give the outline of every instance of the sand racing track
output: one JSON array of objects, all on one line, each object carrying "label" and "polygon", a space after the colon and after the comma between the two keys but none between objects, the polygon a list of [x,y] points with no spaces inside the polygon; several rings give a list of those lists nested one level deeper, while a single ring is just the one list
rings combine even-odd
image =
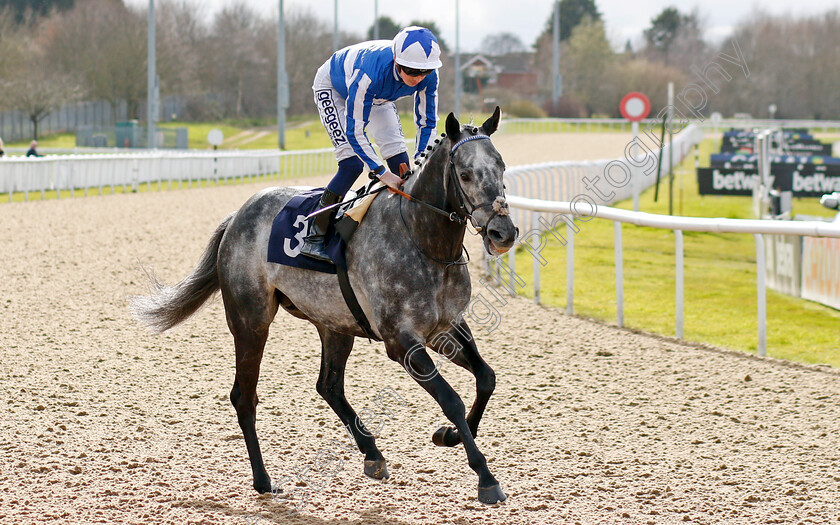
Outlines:
[{"label": "sand racing track", "polygon": [[[287,500],[254,493],[244,444],[228,396],[235,371],[232,344],[219,299],[170,334],[153,335],[130,319],[125,298],[147,291],[142,266],[151,266],[166,283],[178,280],[194,266],[217,222],[265,184],[0,205],[0,364],[0,523],[306,523],[458,524],[839,523],[840,517],[840,374],[828,368],[808,367],[685,344],[569,316],[520,298],[497,298],[479,282],[478,265],[473,266],[474,291],[492,301],[502,321],[497,331],[474,329],[483,355],[497,373],[497,387],[479,431],[478,443],[510,499],[489,508],[476,502],[476,479],[461,448],[436,448],[429,437],[445,419],[430,397],[384,354],[382,346],[358,340],[345,379],[350,402],[381,420],[378,443],[389,462],[392,479],[380,483],[362,475],[362,456],[349,448],[338,419],[314,390],[320,361],[317,334],[308,324],[281,313],[275,321],[263,361],[257,427],[269,473],[275,480],[301,473],[294,499]],[[562,158],[585,159],[620,155],[627,138],[622,134],[500,136],[495,141],[509,165]],[[470,404],[474,389],[472,377],[446,362],[441,372]],[[327,473],[312,466],[320,450],[333,450],[344,463]],[[400,395],[379,397],[387,387]],[[476,262],[479,244],[469,241]]]}]

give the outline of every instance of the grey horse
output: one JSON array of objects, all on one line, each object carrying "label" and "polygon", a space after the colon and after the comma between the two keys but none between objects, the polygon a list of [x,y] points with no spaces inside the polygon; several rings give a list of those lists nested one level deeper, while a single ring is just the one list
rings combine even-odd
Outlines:
[{"label": "grey horse", "polygon": [[[481,417],[495,386],[495,373],[480,356],[463,314],[470,300],[471,284],[462,251],[468,220],[482,236],[485,249],[494,256],[512,248],[518,233],[507,212],[503,185],[504,161],[488,137],[499,127],[500,108],[479,127],[461,125],[451,112],[446,121],[446,131],[403,186],[409,197],[379,194],[345,250],[349,279],[376,338],[384,342],[388,357],[401,365],[437,402],[454,427],[442,427],[431,437],[438,446],[464,445],[470,467],[478,474],[478,500],[489,505],[507,499],[474,440]],[[252,467],[254,488],[262,494],[273,489],[263,462],[255,428],[257,385],[263,352],[273,318],[280,307],[316,326],[322,343],[321,364],[316,389],[350,431],[364,457],[364,474],[376,479],[388,478],[385,459],[344,395],[344,371],[355,337],[366,337],[341,295],[336,275],[267,263],[268,239],[274,217],[299,189],[279,187],[261,190],[218,226],[196,268],[178,284],[166,287],[151,276],[152,295],[134,297],[131,306],[135,318],[157,331],[165,331],[189,317],[219,289],[222,295],[228,326],[235,340],[236,372],[230,399],[236,411]],[[468,415],[460,397],[439,373],[425,348],[429,347],[475,375],[477,396]]]}]

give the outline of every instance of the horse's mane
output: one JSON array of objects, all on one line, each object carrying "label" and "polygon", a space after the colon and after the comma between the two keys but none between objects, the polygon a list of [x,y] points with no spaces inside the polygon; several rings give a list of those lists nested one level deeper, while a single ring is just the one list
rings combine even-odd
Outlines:
[{"label": "horse's mane", "polygon": [[423,171],[431,162],[432,158],[437,154],[440,149],[445,149],[445,134],[440,134],[427,147],[425,151],[421,153],[419,157],[415,162],[415,167],[412,171],[414,176],[419,176]]}]

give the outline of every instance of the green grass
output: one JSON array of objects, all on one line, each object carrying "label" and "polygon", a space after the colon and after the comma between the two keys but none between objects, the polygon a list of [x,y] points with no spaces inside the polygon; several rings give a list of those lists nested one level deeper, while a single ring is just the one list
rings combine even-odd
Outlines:
[{"label": "green grass", "polygon": [[[756,352],[758,336],[755,243],[752,235],[684,232],[684,339],[749,352]],[[623,224],[622,230],[624,281],[624,326],[666,335],[675,334],[675,248],[673,231]],[[767,354],[772,357],[808,363],[824,363],[840,368],[840,312],[816,303],[792,297],[767,289]],[[581,231],[574,235],[575,274],[574,279],[574,312],[580,315],[615,322],[616,316],[613,226],[611,221],[593,219],[576,222]],[[699,196],[691,157],[679,168],[683,175],[682,216],[752,218],[751,199],[747,197]],[[553,306],[566,307],[566,248],[550,234],[541,255],[550,262],[541,269],[541,303]],[[653,202],[653,187],[643,194],[639,204],[642,211],[660,214],[668,214],[668,185],[665,179],[660,187],[659,202]],[[532,262],[528,252],[520,248],[517,253],[516,273],[528,284],[520,291],[524,296],[533,297]],[[817,199],[795,199],[794,213],[832,217],[834,213],[820,206]],[[710,139],[701,144],[701,166],[708,165],[708,156],[715,146]],[[674,183],[674,211],[679,214],[679,180]],[[616,207],[632,210],[632,202],[621,202]]]},{"label": "green grass", "polygon": [[[269,120],[230,120],[206,123],[180,122],[176,121],[158,124],[162,128],[171,128],[186,127],[188,131],[188,143],[190,149],[213,149],[207,140],[208,132],[214,128],[223,131],[225,141],[218,149],[276,149],[278,145],[278,134],[275,118],[273,122]],[[292,117],[287,122],[285,133],[285,151],[328,148],[333,147],[317,116],[313,114]],[[60,149],[75,149],[75,133],[61,133],[45,136],[39,139],[39,149],[55,148]],[[414,138],[416,130],[412,114],[400,114],[401,124],[408,139]],[[472,118],[479,124],[490,115],[476,114],[464,116],[465,122]],[[7,143],[7,147],[28,147],[29,140],[11,143]],[[440,133],[444,131],[444,121],[442,117],[437,129]],[[238,136],[239,140],[231,140]]]},{"label": "green grass", "polygon": [[[56,134],[46,135],[38,139],[38,149],[51,148],[71,149],[75,147],[75,134],[71,133],[62,133]],[[6,147],[21,148],[28,148],[31,140],[24,140],[22,141],[5,143]]]}]

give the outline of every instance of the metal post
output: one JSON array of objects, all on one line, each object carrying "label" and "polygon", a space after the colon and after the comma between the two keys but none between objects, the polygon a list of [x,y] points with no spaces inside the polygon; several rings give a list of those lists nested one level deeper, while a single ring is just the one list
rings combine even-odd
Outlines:
[{"label": "metal post", "polygon": [[375,41],[380,39],[379,25],[378,4],[378,0],[375,0],[374,4],[374,13],[375,17],[374,24],[374,36]]},{"label": "metal post", "polygon": [[148,19],[148,43],[147,86],[147,148],[151,149],[155,147],[155,92],[156,82],[155,27],[154,0],[149,0]]},{"label": "metal post", "polygon": [[[636,172],[631,182],[633,190],[633,211],[639,211],[640,207],[640,195],[642,182],[640,175],[642,174],[640,170],[635,169],[635,165],[631,170],[631,173]],[[636,144],[636,140],[638,137],[639,129],[639,125],[638,121],[633,121],[631,124],[633,143]],[[636,153],[638,152],[640,148],[634,145],[630,152],[630,154],[634,157],[634,161],[639,159]],[[646,155],[644,151],[641,151],[642,155]]]},{"label": "metal post", "polygon": [[574,268],[574,232],[570,224],[567,221],[566,225],[567,241],[566,247],[567,253],[567,271],[566,294],[566,308],[567,314],[572,315],[573,313],[573,296]]},{"label": "metal post", "polygon": [[289,105],[289,99],[288,76],[286,71],[285,50],[285,40],[284,11],[283,0],[279,0],[278,42],[277,74],[278,94],[277,92],[278,116],[278,146],[280,150],[285,149],[285,137],[286,109]]},{"label": "metal post", "polygon": [[758,356],[766,356],[766,314],[765,259],[764,240],[762,234],[754,234],[756,246],[757,278],[757,303],[758,325]]},{"label": "metal post", "polygon": [[683,316],[684,294],[684,253],[683,236],[681,230],[674,230],[675,236],[675,267],[675,293],[676,327],[675,334],[677,338],[683,339]]},{"label": "metal post", "polygon": [[673,215],[673,125],[674,91],[674,87],[673,82],[668,82],[668,118],[667,123],[669,138],[669,190],[669,215]]},{"label": "metal post", "polygon": [[334,0],[334,18],[333,41],[333,48],[335,52],[339,49],[338,24],[338,0]]},{"label": "metal post", "polygon": [[462,87],[460,65],[460,40],[459,17],[459,0],[456,0],[455,4],[456,12],[455,16],[456,24],[455,56],[455,70],[454,74],[455,78],[455,105],[454,112],[456,117],[460,116],[461,93]]},{"label": "metal post", "polygon": [[624,316],[623,305],[623,266],[622,227],[621,222],[614,220],[615,244],[615,261],[616,283],[617,326],[623,327]]},{"label": "metal post", "polygon": [[[534,254],[532,252],[533,270],[534,301],[535,304],[540,304],[540,266],[541,266],[539,258]],[[539,212],[534,211],[533,213],[535,217],[539,215]]]},{"label": "metal post", "polygon": [[556,0],[553,19],[553,81],[552,100],[555,109],[562,93],[562,81],[559,66],[560,61],[559,57],[560,47],[560,1]]}]

